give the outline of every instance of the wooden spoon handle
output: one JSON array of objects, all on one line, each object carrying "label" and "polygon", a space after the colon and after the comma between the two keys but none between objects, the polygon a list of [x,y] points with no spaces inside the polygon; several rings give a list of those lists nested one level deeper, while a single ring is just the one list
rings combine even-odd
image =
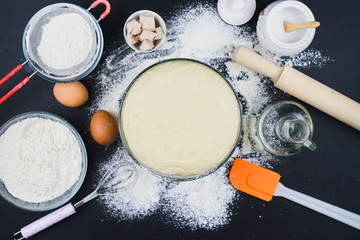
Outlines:
[{"label": "wooden spoon handle", "polygon": [[284,24],[285,32],[287,32],[287,33],[297,29],[310,28],[316,28],[320,26],[320,22],[316,21],[310,21],[312,22],[308,22],[300,24],[291,24],[286,22],[282,23]]}]

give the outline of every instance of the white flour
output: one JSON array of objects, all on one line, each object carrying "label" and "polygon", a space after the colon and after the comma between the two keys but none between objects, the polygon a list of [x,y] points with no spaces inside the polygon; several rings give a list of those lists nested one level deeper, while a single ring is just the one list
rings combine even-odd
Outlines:
[{"label": "white flour", "polygon": [[52,68],[57,69],[65,69],[70,68],[83,62],[87,58],[92,46],[92,37],[90,28],[88,24],[80,15],[73,13],[68,13],[59,15],[51,19],[47,24],[43,26],[43,30],[40,43],[37,49],[39,55],[43,63]]},{"label": "white flour", "polygon": [[[317,50],[307,50],[297,55],[289,57],[279,57],[261,48],[255,34],[247,27],[238,27],[227,25],[219,18],[215,6],[193,5],[172,13],[172,19],[166,19],[167,29],[167,39],[159,50],[149,53],[141,54],[133,52],[124,42],[118,43],[117,48],[110,52],[103,66],[99,66],[99,73],[94,73],[90,80],[97,97],[93,99],[91,113],[104,108],[117,116],[119,109],[119,101],[127,87],[136,75],[152,64],[165,59],[181,57],[186,58],[193,58],[209,64],[222,73],[230,82],[238,94],[243,106],[243,136],[233,156],[244,158],[254,163],[270,168],[277,162],[277,158],[264,150],[256,134],[256,120],[263,108],[274,101],[286,98],[284,93],[274,88],[270,80],[252,71],[245,69],[231,60],[231,54],[239,44],[252,48],[279,66],[285,64],[302,68],[321,67],[330,59]],[[160,179],[140,169],[140,181],[147,184],[140,184],[127,194],[104,197],[102,201],[105,210],[110,216],[120,219],[140,219],[155,212],[160,215],[165,224],[169,224],[180,228],[189,228],[194,230],[199,228],[214,229],[228,223],[232,214],[230,209],[240,194],[229,183],[228,174],[233,158],[226,165],[207,177],[189,182],[171,182]],[[118,139],[118,150],[109,159],[107,163],[100,167],[99,177],[104,173],[108,165],[116,161],[133,162],[130,158]]]},{"label": "white flour", "polygon": [[16,123],[6,130],[6,131],[0,138],[0,177],[4,183],[8,191],[15,197],[28,202],[44,202],[58,197],[71,187],[78,180],[81,170],[81,153],[79,145],[71,131],[60,123],[40,118],[29,118]]}]

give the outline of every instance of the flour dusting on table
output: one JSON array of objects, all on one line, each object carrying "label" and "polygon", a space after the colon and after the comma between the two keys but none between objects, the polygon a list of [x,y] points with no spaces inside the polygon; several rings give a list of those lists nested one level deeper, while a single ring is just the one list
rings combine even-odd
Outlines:
[{"label": "flour dusting on table", "polygon": [[[92,100],[91,114],[100,109],[106,110],[117,116],[119,109],[119,101],[131,81],[145,68],[159,61],[171,58],[192,58],[206,63],[212,66],[224,75],[233,86],[242,104],[243,110],[243,130],[242,139],[228,164],[209,176],[190,182],[176,182],[168,181],[158,178],[139,168],[140,176],[139,184],[125,194],[108,197],[104,197],[102,201],[104,208],[110,215],[119,219],[139,219],[154,213],[161,214],[165,224],[170,224],[176,227],[192,229],[216,229],[228,223],[231,219],[231,207],[241,195],[231,186],[228,179],[228,175],[232,160],[236,157],[241,157],[259,165],[271,168],[277,161],[276,157],[265,151],[256,135],[256,120],[263,108],[273,101],[287,98],[283,92],[274,88],[270,80],[252,71],[247,70],[231,60],[231,54],[239,44],[253,49],[277,65],[287,65],[304,68],[315,67],[322,67],[330,58],[322,55],[321,51],[311,49],[290,57],[280,57],[265,50],[259,45],[258,40],[253,30],[246,26],[238,27],[225,24],[219,17],[215,7],[206,5],[193,5],[174,12],[172,18],[165,18],[168,30],[166,40],[161,48],[151,53],[136,53],[123,42],[116,49],[111,51],[104,64],[98,68],[98,72],[93,74],[92,81],[97,98]],[[118,150],[101,169],[99,176],[103,173],[110,164],[119,161],[133,162],[118,139]]]}]

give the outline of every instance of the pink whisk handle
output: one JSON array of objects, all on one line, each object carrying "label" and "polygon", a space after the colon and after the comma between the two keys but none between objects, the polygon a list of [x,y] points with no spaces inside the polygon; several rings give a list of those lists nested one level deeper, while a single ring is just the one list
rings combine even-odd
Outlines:
[{"label": "pink whisk handle", "polygon": [[66,218],[76,213],[75,207],[70,203],[50,213],[30,224],[22,228],[21,229],[21,233],[24,238],[28,238],[45,229]]}]

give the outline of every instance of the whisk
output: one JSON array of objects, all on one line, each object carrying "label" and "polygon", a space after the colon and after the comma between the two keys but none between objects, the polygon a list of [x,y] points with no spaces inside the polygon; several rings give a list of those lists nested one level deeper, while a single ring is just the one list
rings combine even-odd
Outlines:
[{"label": "whisk", "polygon": [[134,186],[138,177],[138,173],[133,165],[125,164],[116,164],[108,169],[102,178],[94,191],[80,201],[75,204],[69,203],[28,225],[20,229],[21,230],[14,234],[14,240],[19,240],[28,238],[45,229],[75,213],[78,208],[96,197],[102,195],[117,193],[125,188],[129,188]]}]

